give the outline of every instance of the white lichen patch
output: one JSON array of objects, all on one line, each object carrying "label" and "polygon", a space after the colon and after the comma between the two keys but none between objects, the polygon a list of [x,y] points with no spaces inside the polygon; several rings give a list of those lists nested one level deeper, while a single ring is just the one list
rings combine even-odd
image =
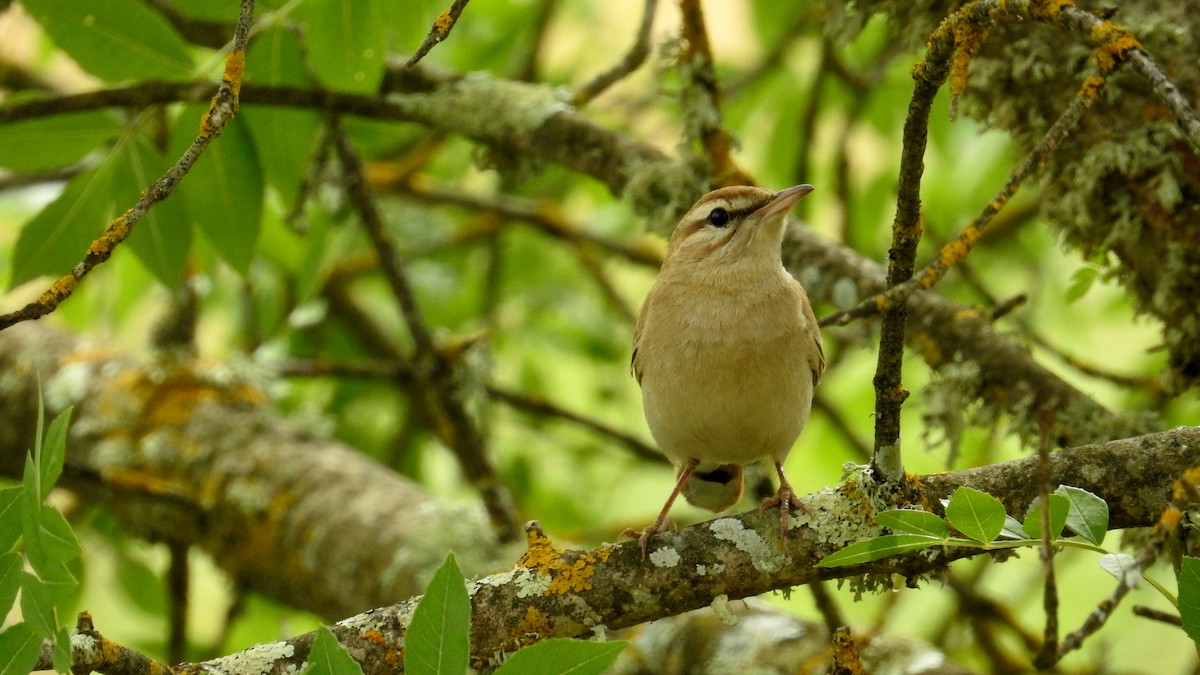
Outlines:
[{"label": "white lichen patch", "polygon": [[739,550],[749,555],[753,566],[756,570],[768,574],[778,572],[790,560],[789,556],[775,552],[769,542],[754,530],[746,528],[741,521],[734,518],[719,518],[710,523],[709,528],[717,539],[730,542]]},{"label": "white lichen patch", "polygon": [[545,594],[548,590],[553,579],[547,574],[540,574],[528,569],[523,568],[514,579],[514,583],[517,590],[517,597],[522,598],[538,596]]},{"label": "white lichen patch", "polygon": [[736,626],[740,620],[733,613],[729,603],[729,599],[727,594],[718,594],[713,600],[710,606],[721,623],[727,626]]},{"label": "white lichen patch", "polygon": [[834,282],[831,288],[830,301],[839,309],[847,309],[856,305],[859,301],[859,294],[857,285],[851,278],[841,278]]},{"label": "white lichen patch", "polygon": [[358,615],[352,616],[337,622],[335,626],[347,629],[361,635],[366,632],[373,630],[382,632],[386,628],[390,628],[390,622],[393,618],[403,628],[407,628],[415,607],[415,603],[406,603],[384,609],[372,609]]},{"label": "white lichen patch", "polygon": [[100,653],[101,645],[97,640],[88,635],[73,631],[70,637],[72,652],[80,656],[85,663],[96,663],[102,661],[102,656]]},{"label": "white lichen patch", "polygon": [[[471,73],[456,82],[442,86],[435,93],[419,94],[397,93],[389,96],[387,101],[410,109],[416,113],[438,121],[439,127],[458,129],[471,136],[521,138],[540,127],[552,115],[572,110],[570,104],[561,97],[560,90],[542,85],[501,80],[484,73]],[[497,106],[495,101],[506,101],[505,106]]]},{"label": "white lichen patch", "polygon": [[273,497],[271,490],[261,482],[251,477],[243,476],[231,481],[228,485],[226,492],[227,499],[238,506],[240,510],[249,515],[257,515],[265,512],[270,504]]},{"label": "white lichen patch", "polygon": [[85,361],[79,361],[66,364],[47,380],[43,389],[46,405],[52,410],[62,410],[83,400],[87,394],[88,387],[93,379],[93,364]]},{"label": "white lichen patch", "polygon": [[234,654],[209,661],[203,664],[207,673],[237,673],[241,675],[262,675],[271,671],[277,661],[291,658],[294,654],[294,646],[285,642],[277,642],[263,645],[257,645],[240,653]]},{"label": "white lichen patch", "polygon": [[668,546],[654,551],[649,554],[649,559],[651,563],[658,567],[673,568],[680,562],[681,558],[677,550],[673,547]]},{"label": "white lichen patch", "polygon": [[720,563],[716,563],[711,565],[697,564],[695,569],[698,576],[719,576],[723,574],[726,568],[724,564]]}]

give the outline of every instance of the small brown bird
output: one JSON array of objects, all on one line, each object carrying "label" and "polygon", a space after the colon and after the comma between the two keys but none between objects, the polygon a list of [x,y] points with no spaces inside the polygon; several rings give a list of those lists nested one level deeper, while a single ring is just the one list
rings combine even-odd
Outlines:
[{"label": "small brown bird", "polygon": [[720,188],[700,198],[681,220],[671,236],[662,269],[641,310],[634,334],[632,370],[642,389],[644,413],[655,440],[676,468],[677,483],[654,524],[639,532],[629,529],[622,535],[638,537],[644,558],[649,539],[664,529],[671,506],[681,492],[691,504],[716,512],[733,507],[741,497],[744,465],[763,459],[772,460],[781,482],[777,495],[764,501],[759,511],[778,504],[781,512],[781,538],[785,537],[791,509],[807,510],[795,496],[781,465],[808,419],[814,391],[825,366],[820,330],[805,290],[782,266],[781,249],[787,211],[814,188],[804,183],[778,192],[746,186]]}]

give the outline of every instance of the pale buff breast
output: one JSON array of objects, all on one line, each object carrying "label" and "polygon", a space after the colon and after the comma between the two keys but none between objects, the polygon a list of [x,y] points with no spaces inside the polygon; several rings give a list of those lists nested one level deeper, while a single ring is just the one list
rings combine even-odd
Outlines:
[{"label": "pale buff breast", "polygon": [[[794,444],[808,418],[814,386],[810,352],[815,348],[798,305],[780,302],[779,294],[790,290],[760,287],[756,292],[735,297],[716,298],[709,296],[706,302],[670,325],[656,324],[653,330],[671,335],[671,349],[656,349],[654,344],[641,345],[652,352],[640,354],[644,412],[654,438],[668,458],[679,463],[697,457],[702,466],[729,463],[745,464],[762,459],[782,460]],[[729,320],[721,325],[692,319],[716,309]],[[662,317],[648,316],[648,323]]]}]

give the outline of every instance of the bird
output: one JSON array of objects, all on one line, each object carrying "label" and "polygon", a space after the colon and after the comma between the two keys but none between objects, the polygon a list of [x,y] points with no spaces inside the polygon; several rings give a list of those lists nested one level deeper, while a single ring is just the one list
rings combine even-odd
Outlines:
[{"label": "bird", "polygon": [[759,513],[777,505],[780,510],[780,538],[785,539],[791,510],[809,511],[796,496],[783,471],[783,463],[807,421],[815,389],[826,367],[819,327],[805,289],[784,269],[780,253],[789,209],[815,188],[805,183],[777,191],[750,186],[723,187],[700,197],[681,219],[671,235],[661,270],[642,306],[634,332],[631,368],[641,390],[646,421],[658,446],[675,467],[676,484],[654,523],[641,531],[628,529],[621,535],[638,538],[644,560],[650,538],[666,528],[671,507],[680,493],[692,505],[719,513],[740,501],[744,466],[763,459],[773,462],[780,484],[777,493],[763,502]]}]

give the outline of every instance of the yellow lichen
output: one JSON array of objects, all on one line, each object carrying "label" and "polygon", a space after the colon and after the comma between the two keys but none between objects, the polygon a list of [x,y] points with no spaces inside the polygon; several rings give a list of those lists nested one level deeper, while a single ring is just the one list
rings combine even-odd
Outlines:
[{"label": "yellow lichen", "polygon": [[1102,90],[1105,80],[1103,77],[1097,75],[1086,78],[1081,86],[1079,95],[1093,103],[1099,100],[1101,90]]},{"label": "yellow lichen", "polygon": [[1140,42],[1127,30],[1108,21],[1103,21],[1092,27],[1091,34],[1091,40],[1097,45],[1094,57],[1097,66],[1102,73],[1108,73],[1115,69],[1124,59],[1129,50],[1142,48]]},{"label": "yellow lichen", "polygon": [[1032,12],[1035,17],[1051,21],[1056,20],[1064,7],[1073,6],[1074,0],[1035,0],[1031,5]]},{"label": "yellow lichen", "polygon": [[540,635],[548,630],[550,626],[548,618],[545,613],[533,606],[528,606],[524,616],[513,629],[514,636],[535,635]]},{"label": "yellow lichen", "polygon": [[439,40],[444,39],[448,34],[454,24],[454,20],[451,15],[450,10],[446,10],[435,19],[433,26]]},{"label": "yellow lichen", "polygon": [[78,281],[73,274],[66,274],[61,277],[45,292],[39,298],[38,303],[44,305],[54,305],[71,294],[78,285]]},{"label": "yellow lichen", "polygon": [[943,363],[945,359],[940,347],[930,334],[926,332],[916,333],[911,339],[913,346],[926,362],[928,364],[935,367]]},{"label": "yellow lichen", "polygon": [[526,535],[528,550],[517,563],[544,576],[549,576],[551,580],[546,590],[547,594],[553,595],[590,590],[592,586],[589,580],[595,574],[595,564],[608,561],[612,548],[604,547],[595,551],[579,553],[572,563],[564,559],[564,552],[558,549],[538,530],[532,528]]},{"label": "yellow lichen", "polygon": [[225,70],[223,76],[223,81],[228,82],[231,86],[234,97],[240,96],[240,89],[242,82],[246,55],[244,50],[235,50],[230,53],[227,58]]}]

